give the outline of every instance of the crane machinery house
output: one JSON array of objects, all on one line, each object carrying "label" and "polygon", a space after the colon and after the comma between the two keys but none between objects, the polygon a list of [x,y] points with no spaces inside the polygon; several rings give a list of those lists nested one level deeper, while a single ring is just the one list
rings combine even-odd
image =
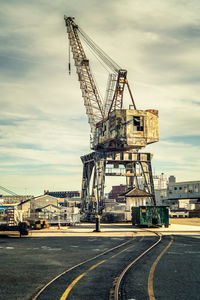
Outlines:
[{"label": "crane machinery house", "polygon": [[113,150],[127,150],[134,149],[138,150],[144,147],[149,144],[159,141],[158,122],[158,110],[148,110],[122,109],[115,109],[110,115],[107,119],[96,124],[96,129],[94,137],[93,146],[95,150],[102,150],[106,149]]}]

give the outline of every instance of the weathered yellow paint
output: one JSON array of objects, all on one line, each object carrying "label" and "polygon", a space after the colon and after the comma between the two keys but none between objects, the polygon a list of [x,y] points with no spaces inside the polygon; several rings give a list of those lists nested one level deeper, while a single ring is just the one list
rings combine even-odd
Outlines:
[{"label": "weathered yellow paint", "polygon": [[76,283],[90,271],[97,267],[101,264],[105,262],[107,260],[102,260],[104,261],[101,261],[98,263],[94,265],[85,272],[78,276],[67,288],[61,297],[60,300],[65,300],[74,286],[76,285]]},{"label": "weathered yellow paint", "polygon": [[149,144],[159,141],[158,116],[158,110],[144,110],[122,109],[117,110],[113,111],[108,119],[104,121],[97,124],[96,133],[94,137],[94,149],[100,148],[121,150],[140,149],[144,147]]},{"label": "weathered yellow paint", "polygon": [[154,295],[153,284],[153,278],[155,269],[157,264],[161,258],[167,250],[171,245],[173,241],[173,237],[171,237],[171,239],[167,246],[164,249],[157,258],[153,264],[150,270],[149,276],[148,279],[148,292],[149,300],[154,300],[156,299]]},{"label": "weathered yellow paint", "polygon": [[116,254],[112,256],[111,256],[110,260],[111,259],[126,251],[130,248],[134,246],[133,245],[131,246],[130,246],[125,249],[124,249]]},{"label": "weathered yellow paint", "polygon": [[85,273],[83,273],[80,275],[70,284],[61,297],[60,300],[65,300],[75,284],[84,276],[86,275],[86,271]]}]

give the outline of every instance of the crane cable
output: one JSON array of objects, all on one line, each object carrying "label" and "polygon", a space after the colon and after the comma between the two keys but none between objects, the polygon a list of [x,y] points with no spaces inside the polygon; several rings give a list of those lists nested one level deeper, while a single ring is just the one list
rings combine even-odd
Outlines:
[{"label": "crane cable", "polygon": [[102,60],[102,61],[116,73],[121,69],[119,65],[104,52],[89,36],[79,27],[78,26],[78,30],[79,32],[82,36],[85,41],[91,48]]},{"label": "crane cable", "polygon": [[2,186],[0,186],[0,189],[3,190],[3,191],[8,193],[14,196],[20,196],[18,194]]},{"label": "crane cable", "polygon": [[99,57],[96,53],[88,44],[88,42],[87,44],[84,38],[85,46],[86,44],[87,48],[95,57],[105,70],[110,74],[110,70],[105,66],[107,66]]},{"label": "crane cable", "polygon": [[[89,48],[89,46],[86,42],[85,46],[86,45],[88,50],[91,52],[101,65],[108,73],[110,76],[110,71],[102,61],[97,55],[93,49],[92,50],[90,46]],[[95,79],[95,77],[93,77],[93,79],[95,83],[96,87],[101,98],[102,99],[103,99],[102,94]],[[90,68],[92,72],[91,64],[90,67]]]},{"label": "crane cable", "polygon": [[[97,50],[93,49],[95,48],[90,46],[92,45],[88,44],[88,40],[81,34],[82,40],[86,46],[89,51],[91,52],[101,65],[108,73],[109,74],[108,76],[109,76],[112,74],[114,75],[119,72],[114,71],[113,73],[113,69],[115,68],[112,68],[112,73],[110,71],[111,67],[109,70],[108,68],[107,59],[102,60],[102,57],[101,60],[98,54],[97,55]],[[93,78],[95,82],[97,89],[100,95],[101,99],[103,99],[101,92],[99,89],[96,81],[95,78]],[[120,68],[113,60],[113,64],[114,62],[116,66],[120,69]],[[105,100],[106,95],[105,94],[104,101],[105,102],[106,102],[106,98]],[[90,41],[95,44],[92,40]],[[90,64],[90,68],[91,70],[91,66]],[[109,77],[108,77],[108,81],[109,81]],[[98,53],[100,51],[99,49]],[[101,51],[103,52],[102,49]],[[89,40],[89,37],[88,38]]]}]

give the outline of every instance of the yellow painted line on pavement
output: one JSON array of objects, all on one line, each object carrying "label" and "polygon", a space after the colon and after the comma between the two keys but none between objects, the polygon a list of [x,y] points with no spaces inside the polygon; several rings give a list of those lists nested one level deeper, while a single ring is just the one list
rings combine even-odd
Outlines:
[{"label": "yellow painted line on pavement", "polygon": [[144,236],[138,241],[141,242],[142,242],[144,238]]},{"label": "yellow painted line on pavement", "polygon": [[111,260],[113,258],[124,252],[130,248],[134,246],[133,245],[131,246],[130,246],[116,254],[110,257]]},{"label": "yellow painted line on pavement", "polygon": [[107,260],[102,260],[104,261],[101,261],[98,263],[94,265],[85,272],[80,275],[70,284],[61,297],[60,300],[65,300],[76,283],[84,276],[90,271],[97,267],[101,264],[105,262]]},{"label": "yellow painted line on pavement", "polygon": [[[78,281],[90,271],[94,269],[106,261],[108,260],[103,260],[89,268],[88,270],[80,275],[76,278],[74,280],[67,288],[61,297],[60,300],[65,300],[69,294],[72,289]],[[134,247],[132,246],[134,245],[130,246],[118,253],[110,257],[110,259],[113,258],[129,249],[129,248]],[[144,237],[140,240],[141,241]]]},{"label": "yellow painted line on pavement", "polygon": [[173,237],[171,237],[171,239],[167,246],[166,246],[154,262],[150,270],[150,271],[148,279],[148,292],[149,300],[154,300],[156,299],[154,295],[153,284],[153,278],[155,269],[157,264],[161,258],[167,250],[171,245],[173,241]]},{"label": "yellow painted line on pavement", "polygon": [[86,271],[85,273],[83,273],[79,276],[70,284],[61,297],[60,300],[62,300],[66,299],[69,293],[73,287],[82,277],[86,275]]},{"label": "yellow painted line on pavement", "polygon": [[134,246],[135,245],[132,245],[128,247],[116,254],[110,257],[111,260],[113,258],[124,252],[130,248]]},{"label": "yellow painted line on pavement", "polygon": [[88,271],[92,270],[98,266],[106,261],[107,260],[104,260],[100,262],[95,265],[93,265],[90,269],[89,267]]}]

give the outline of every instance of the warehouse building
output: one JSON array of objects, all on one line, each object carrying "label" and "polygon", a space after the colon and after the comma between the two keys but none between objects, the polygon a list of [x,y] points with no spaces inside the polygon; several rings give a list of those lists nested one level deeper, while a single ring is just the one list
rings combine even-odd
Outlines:
[{"label": "warehouse building", "polygon": [[192,200],[192,199],[196,200],[200,199],[200,181],[192,181],[180,182],[176,182],[176,181],[175,177],[174,180],[169,180],[169,182],[167,188],[167,196],[168,200],[190,199]]}]

